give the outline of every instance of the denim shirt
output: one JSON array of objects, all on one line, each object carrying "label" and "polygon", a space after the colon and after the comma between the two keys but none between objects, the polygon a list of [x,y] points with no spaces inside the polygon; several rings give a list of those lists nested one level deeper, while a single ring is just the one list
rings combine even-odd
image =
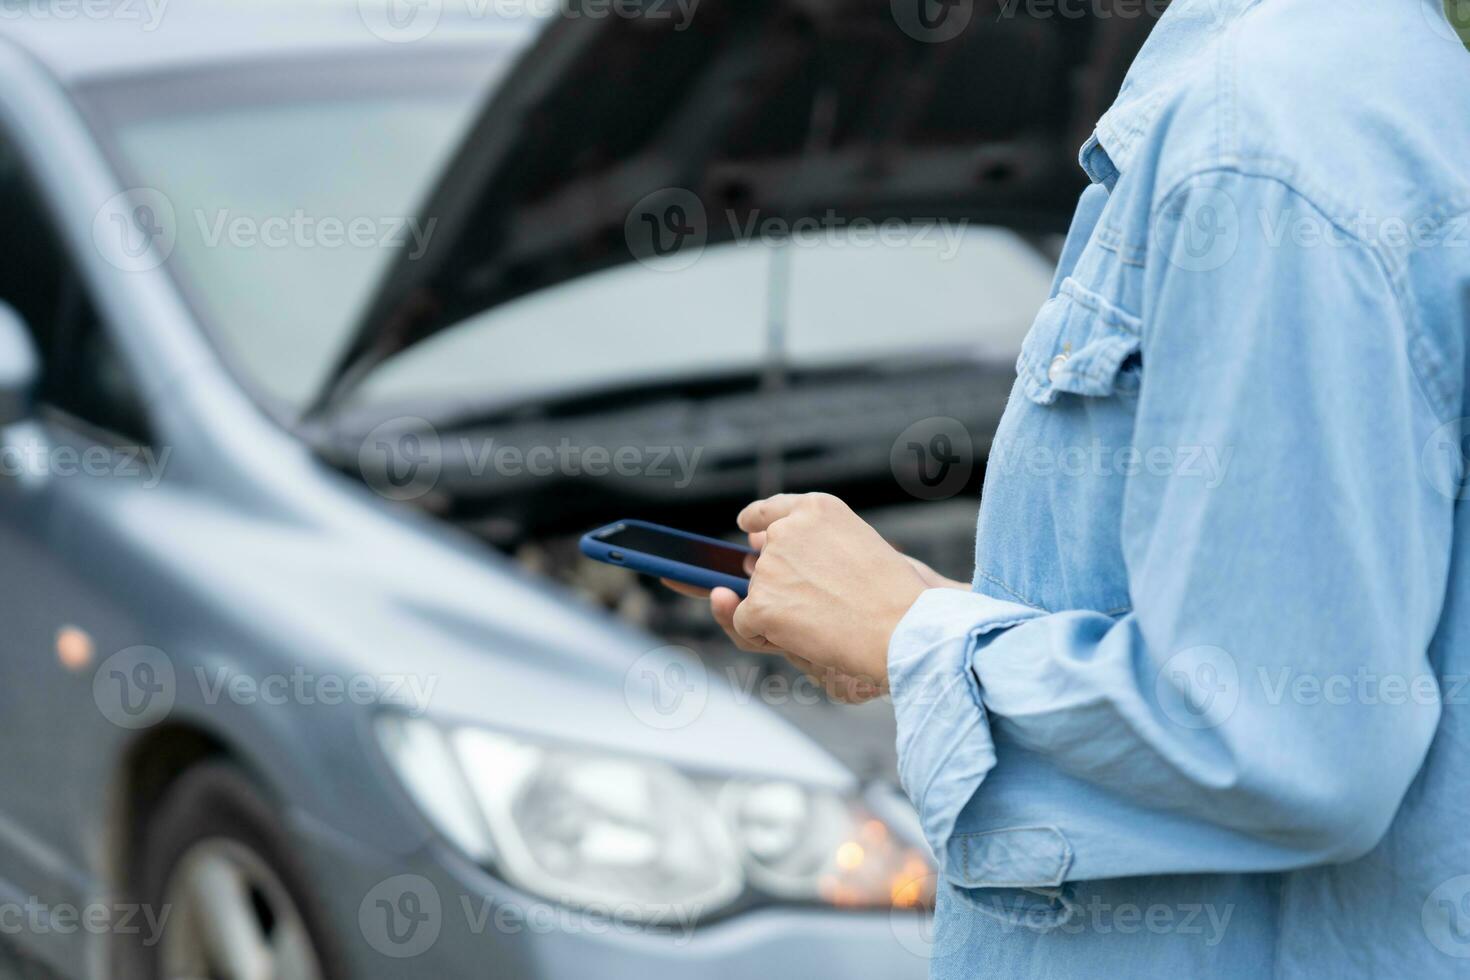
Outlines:
[{"label": "denim shirt", "polygon": [[1088,177],[1052,293],[1025,339],[1012,395],[993,442],[978,525],[973,589],[926,591],[899,625],[888,652],[902,779],[941,867],[931,969],[934,977],[1470,977],[1470,530],[1465,345],[1470,274],[1470,60],[1434,0],[1178,0],[1169,7],[1080,157]]}]

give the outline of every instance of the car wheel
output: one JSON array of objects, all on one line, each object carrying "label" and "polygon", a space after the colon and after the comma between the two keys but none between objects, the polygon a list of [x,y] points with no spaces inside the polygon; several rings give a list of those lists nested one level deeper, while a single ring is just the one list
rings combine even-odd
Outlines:
[{"label": "car wheel", "polygon": [[307,875],[292,855],[282,823],[258,789],[237,767],[224,763],[206,763],[186,772],[166,794],[145,831],[138,877],[140,895],[157,916],[167,915],[161,937],[138,952],[141,977],[160,980],[269,977],[278,980],[334,980],[339,975],[318,908],[306,883]]}]

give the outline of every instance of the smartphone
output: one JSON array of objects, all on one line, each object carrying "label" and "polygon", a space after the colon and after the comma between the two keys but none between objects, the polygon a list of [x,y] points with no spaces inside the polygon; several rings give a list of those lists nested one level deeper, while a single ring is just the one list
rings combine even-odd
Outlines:
[{"label": "smartphone", "polygon": [[642,521],[625,520],[588,532],[581,540],[581,550],[588,557],[650,575],[704,588],[726,587],[736,592],[742,599],[746,597],[750,580],[745,571],[745,558],[758,553],[750,548]]}]

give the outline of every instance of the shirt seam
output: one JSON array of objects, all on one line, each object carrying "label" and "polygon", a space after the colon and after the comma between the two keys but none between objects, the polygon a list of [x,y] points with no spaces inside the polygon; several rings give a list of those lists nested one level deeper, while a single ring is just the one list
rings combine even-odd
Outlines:
[{"label": "shirt seam", "polygon": [[1003,590],[1012,598],[1040,612],[1048,614],[1052,611],[1031,599],[1010,586],[1002,580],[982,570],[977,570],[977,577]]},{"label": "shirt seam", "polygon": [[[1151,209],[1148,226],[1153,229],[1159,211],[1188,185],[1215,174],[1229,175],[1276,184],[1303,202],[1369,256],[1393,299],[1401,322],[1416,390],[1436,416],[1452,409],[1453,397],[1442,385],[1446,360],[1433,350],[1429,339],[1423,332],[1414,305],[1410,302],[1399,266],[1385,250],[1352,231],[1334,210],[1321,203],[1316,195],[1303,189],[1280,174],[1264,169],[1260,164],[1274,164],[1287,169],[1294,169],[1290,161],[1279,157],[1254,157],[1257,167],[1248,166],[1243,159],[1199,166],[1181,175],[1170,184]],[[1442,219],[1447,221],[1465,212],[1456,212]]]}]

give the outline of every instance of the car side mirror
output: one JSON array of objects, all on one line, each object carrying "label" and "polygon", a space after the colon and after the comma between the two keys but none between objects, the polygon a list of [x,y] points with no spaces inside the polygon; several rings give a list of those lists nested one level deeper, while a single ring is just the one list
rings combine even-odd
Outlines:
[{"label": "car side mirror", "polygon": [[0,428],[28,418],[31,414],[34,397],[40,375],[40,362],[32,336],[20,314],[10,305],[0,300]]}]

